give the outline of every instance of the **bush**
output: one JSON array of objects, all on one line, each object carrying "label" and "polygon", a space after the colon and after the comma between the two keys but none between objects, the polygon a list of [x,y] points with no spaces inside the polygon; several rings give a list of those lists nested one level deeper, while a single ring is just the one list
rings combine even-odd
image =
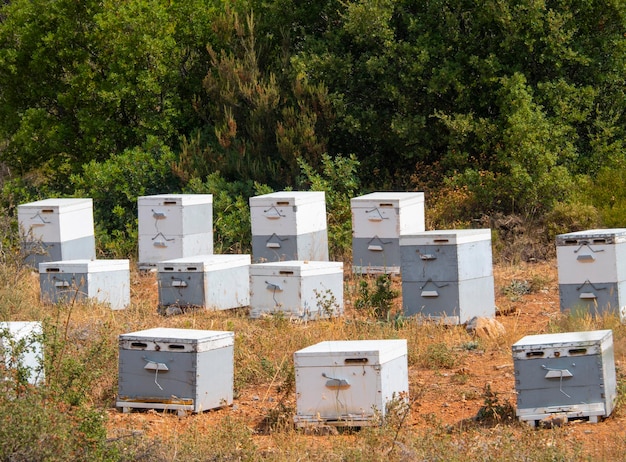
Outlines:
[{"label": "bush", "polygon": [[359,163],[355,156],[344,157],[338,156],[333,158],[327,154],[322,154],[322,172],[317,171],[303,160],[299,159],[302,176],[300,183],[301,187],[314,191],[324,191],[326,200],[328,233],[329,241],[329,253],[331,260],[341,260],[351,255],[352,231],[352,221],[350,201],[357,193],[360,183],[357,173]]},{"label": "bush", "polygon": [[137,251],[137,200],[139,196],[179,191],[182,185],[172,171],[172,165],[176,157],[168,148],[155,138],[148,138],[143,146],[129,149],[102,162],[93,161],[83,166],[83,174],[71,176],[71,180],[75,188],[74,196],[79,197],[91,197],[94,202],[94,219],[96,223],[96,237],[99,253],[105,256],[116,258],[126,258]]},{"label": "bush", "polygon": [[197,178],[191,179],[184,189],[185,193],[200,194],[213,194],[214,253],[251,253],[251,222],[248,198],[255,195],[265,194],[272,191],[268,186],[255,183],[251,180],[245,181],[228,182],[221,176],[220,172],[214,172],[206,177],[204,182]]}]

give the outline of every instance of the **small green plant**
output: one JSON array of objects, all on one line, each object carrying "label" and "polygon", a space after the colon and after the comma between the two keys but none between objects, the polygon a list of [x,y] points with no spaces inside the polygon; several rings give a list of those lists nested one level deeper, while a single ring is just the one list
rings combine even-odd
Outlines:
[{"label": "small green plant", "polygon": [[507,400],[501,402],[496,392],[492,391],[490,384],[486,384],[483,393],[484,404],[479,410],[476,416],[476,421],[485,424],[493,424],[501,422],[509,422],[514,420],[515,416],[515,410],[512,404]]},{"label": "small green plant", "polygon": [[502,293],[514,301],[519,300],[520,297],[531,293],[531,285],[528,281],[524,280],[518,280],[514,279],[506,286],[502,288]]},{"label": "small green plant", "polygon": [[337,301],[336,297],[330,289],[323,291],[319,291],[315,289],[314,292],[319,313],[327,317],[331,317],[336,316],[340,313],[341,307]]},{"label": "small green plant", "polygon": [[444,343],[434,343],[427,346],[425,354],[424,362],[429,368],[452,369],[458,364],[458,359],[453,350]]},{"label": "small green plant", "polygon": [[368,310],[372,316],[380,320],[388,320],[393,304],[394,298],[398,296],[397,291],[393,290],[391,276],[387,274],[382,274],[376,277],[373,287],[368,279],[364,278],[359,281],[359,293],[358,298],[355,303],[355,307],[360,310]]}]

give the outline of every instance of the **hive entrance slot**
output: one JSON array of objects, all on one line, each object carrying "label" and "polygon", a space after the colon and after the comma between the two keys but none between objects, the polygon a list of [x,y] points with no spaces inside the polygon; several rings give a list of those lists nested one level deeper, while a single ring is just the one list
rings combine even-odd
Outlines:
[{"label": "hive entrance slot", "polygon": [[595,244],[606,244],[606,239],[594,239],[593,242]]},{"label": "hive entrance slot", "polygon": [[197,267],[187,267],[187,270],[190,271],[196,271],[197,269]]},{"label": "hive entrance slot", "polygon": [[364,364],[368,363],[368,358],[346,358],[344,361],[345,364]]},{"label": "hive entrance slot", "polygon": [[176,344],[171,344],[167,347],[171,350],[184,350],[185,346],[184,345]]},{"label": "hive entrance slot", "polygon": [[276,204],[279,206],[285,206],[289,205],[289,202],[287,201],[278,201]]},{"label": "hive entrance slot", "polygon": [[42,212],[40,213],[52,213],[55,211],[51,209],[44,209],[40,211]]},{"label": "hive entrance slot", "polygon": [[167,271],[172,271],[175,269],[172,267],[164,267],[164,270]]},{"label": "hive entrance slot", "polygon": [[529,358],[543,357],[544,356],[544,352],[540,351],[530,351],[532,352],[527,352],[526,355]]},{"label": "hive entrance slot", "polygon": [[585,348],[574,348],[576,349],[571,349],[567,352],[571,355],[583,355],[587,353],[587,349]]},{"label": "hive entrance slot", "polygon": [[143,342],[132,342],[131,345],[132,348],[147,348],[147,344]]},{"label": "hive entrance slot", "polygon": [[278,272],[280,273],[278,274],[285,275],[292,275],[294,274],[293,271],[282,270]]},{"label": "hive entrance slot", "polygon": [[393,204],[391,203],[381,203],[380,202],[379,207],[393,207]]},{"label": "hive entrance slot", "polygon": [[434,239],[434,242],[437,243],[446,243],[450,241],[447,239]]},{"label": "hive entrance slot", "polygon": [[57,273],[61,271],[60,270],[59,268],[46,268],[46,272],[53,272]]},{"label": "hive entrance slot", "polygon": [[163,205],[175,205],[178,203],[175,201],[164,201]]}]

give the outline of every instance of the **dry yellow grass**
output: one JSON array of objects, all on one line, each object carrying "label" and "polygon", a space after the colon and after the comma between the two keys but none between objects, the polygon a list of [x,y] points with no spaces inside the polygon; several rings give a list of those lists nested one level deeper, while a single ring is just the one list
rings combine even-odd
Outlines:
[{"label": "dry yellow grass", "polygon": [[[626,445],[619,435],[626,419],[621,405],[610,419],[595,425],[580,423],[553,430],[532,431],[512,420],[481,425],[472,419],[485,403],[485,388],[488,384],[502,404],[516,403],[510,346],[526,334],[573,330],[614,329],[617,362],[621,367],[626,349],[626,330],[615,316],[573,318],[559,312],[555,262],[495,266],[497,304],[507,333],[497,338],[475,339],[461,326],[446,326],[400,318],[387,322],[378,321],[355,309],[357,277],[347,272],[345,280],[345,317],[321,321],[295,323],[279,316],[250,320],[245,309],[222,311],[195,311],[165,318],[157,313],[158,298],[155,274],[131,272],[131,307],[116,312],[98,303],[48,306],[40,304],[38,276],[30,271],[8,272],[0,292],[2,320],[43,320],[54,335],[57,349],[49,361],[48,379],[66,387],[66,393],[84,394],[81,402],[106,412],[109,444],[122,445],[132,457],[159,460],[286,460],[298,459],[343,460],[574,460],[589,457],[611,459],[622,453]],[[372,339],[405,337],[408,341],[411,411],[408,419],[392,419],[384,425],[355,432],[310,435],[294,429],[291,424],[295,403],[292,355],[297,349],[325,340]],[[154,327],[171,327],[235,331],[235,404],[231,407],[181,418],[172,413],[147,411],[124,414],[114,408],[117,388],[117,338],[119,334]],[[81,382],[80,374],[69,381],[67,358],[89,363],[88,368],[76,368],[89,376],[87,383]],[[514,292],[523,282],[529,283],[530,293]],[[401,296],[394,301],[394,315],[401,310]],[[393,286],[400,290],[400,280],[396,279]]]}]

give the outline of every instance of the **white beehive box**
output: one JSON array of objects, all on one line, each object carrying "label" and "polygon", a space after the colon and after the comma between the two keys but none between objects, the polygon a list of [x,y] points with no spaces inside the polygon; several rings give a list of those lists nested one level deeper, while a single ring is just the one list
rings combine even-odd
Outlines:
[{"label": "white beehive box", "polygon": [[26,257],[26,262],[35,266],[40,262],[76,259],[94,259],[96,254],[93,215],[93,201],[89,198],[50,198],[44,200],[18,205],[18,221],[22,238],[22,250]]},{"label": "white beehive box", "polygon": [[626,228],[616,228],[614,229],[594,229],[558,235],[556,241],[560,302],[561,310],[582,311],[593,315],[606,312],[618,313],[623,322],[626,318]]},{"label": "white beehive box", "polygon": [[325,197],[325,192],[309,191],[282,191],[249,198],[251,218],[252,242],[252,253],[254,262],[266,262],[296,260],[328,261],[328,244]]},{"label": "white beehive box", "polygon": [[45,378],[43,358],[43,336],[42,327],[40,322],[28,322],[15,321],[11,322],[0,322],[0,358],[4,363],[8,373],[15,372],[15,377],[21,380],[25,380],[32,385],[37,385],[43,383]]},{"label": "white beehive box", "polygon": [[495,316],[495,300],[491,240],[491,231],[487,229],[472,229],[468,230],[443,230],[429,231],[400,237],[403,308],[406,315],[418,315],[443,321],[450,324],[464,323],[475,317],[484,317],[491,318]]},{"label": "white beehive box", "polygon": [[160,194],[162,195],[143,196],[138,198],[138,259],[140,268],[147,269],[155,267],[158,262],[173,259],[213,253],[213,207],[211,194]]},{"label": "white beehive box", "polygon": [[325,341],[294,352],[297,405],[295,423],[299,426],[313,425],[364,426],[380,423],[378,416],[385,418],[388,403],[392,400],[408,400],[408,384],[407,343],[404,339],[392,340]]},{"label": "white beehive box", "polygon": [[119,335],[119,377],[117,406],[127,413],[133,408],[175,410],[182,414],[188,412],[200,412],[233,404],[234,361],[234,332],[168,328],[155,328],[125,334]]},{"label": "white beehive box", "polygon": [[251,262],[251,255],[238,255],[213,254],[195,256],[163,261],[157,264],[157,272],[159,292],[159,306],[164,307],[197,307],[209,309],[223,310],[245,306],[249,306],[249,269]]},{"label": "white beehive box", "polygon": [[343,262],[313,261],[287,261],[252,264],[250,268],[250,317],[257,318],[266,314],[280,314],[288,317],[308,320],[343,315]]},{"label": "white beehive box", "polygon": [[70,302],[74,300],[82,301],[90,299],[109,305],[111,309],[117,310],[126,308],[130,303],[130,277],[129,260],[124,259],[116,260],[74,260],[51,262],[44,262],[39,264],[41,299],[44,303]]},{"label": "white beehive box", "polygon": [[360,274],[368,273],[373,274],[381,273],[396,274],[400,272],[401,260],[399,242],[400,235],[417,233],[425,230],[424,203],[424,192],[376,192],[351,199],[352,227],[353,272]]},{"label": "white beehive box", "polygon": [[599,418],[608,416],[614,409],[617,393],[612,330],[599,330],[593,331],[535,335],[530,335],[521,339],[512,346],[515,373],[517,397],[517,415],[520,420],[527,421],[534,426],[536,422],[555,414],[564,415],[567,419],[586,417],[592,422],[597,422]]}]

